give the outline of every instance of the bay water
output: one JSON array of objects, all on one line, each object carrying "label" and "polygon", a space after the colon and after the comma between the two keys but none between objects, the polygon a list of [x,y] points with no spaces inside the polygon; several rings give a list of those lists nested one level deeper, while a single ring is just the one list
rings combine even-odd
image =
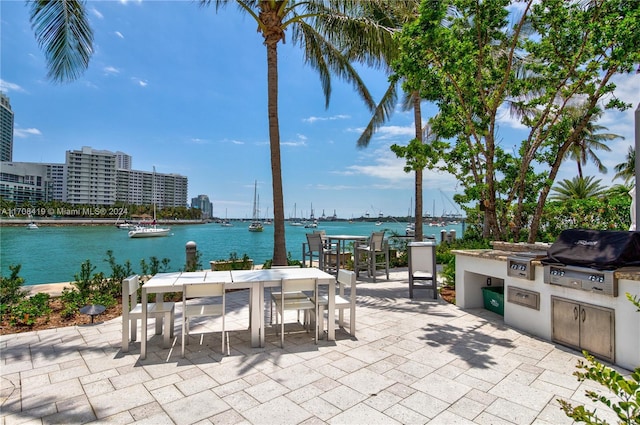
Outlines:
[{"label": "bay water", "polygon": [[[273,226],[264,226],[264,233],[248,232],[249,222],[234,221],[234,227],[224,227],[216,223],[172,226],[170,236],[165,237],[132,239],[128,237],[127,231],[118,229],[113,226],[42,226],[36,230],[28,230],[23,227],[0,227],[0,269],[3,276],[9,276],[9,265],[22,265],[20,274],[25,280],[25,285],[65,282],[74,281],[74,275],[79,273],[83,262],[89,259],[96,268],[94,272],[103,272],[108,276],[111,270],[105,260],[107,251],[111,250],[118,264],[124,264],[126,260],[130,261],[134,272],[140,273],[140,261],[144,259],[148,263],[151,257],[170,260],[168,271],[178,271],[184,269],[186,258],[185,249],[187,242],[192,241],[196,243],[203,269],[209,269],[209,261],[228,259],[233,252],[240,258],[246,253],[258,265],[272,258],[273,250]],[[317,229],[286,225],[285,230],[287,250],[293,259],[302,259],[302,245],[306,240],[306,234],[316,230],[325,230],[327,234],[342,234],[368,236],[374,231],[386,231],[386,237],[396,234],[405,235],[406,223],[394,222],[384,222],[378,226],[375,222],[346,221],[320,222]],[[463,224],[453,224],[442,227],[424,225],[424,236],[434,236],[439,242],[442,230],[448,232],[455,229],[457,237],[462,237]]]}]

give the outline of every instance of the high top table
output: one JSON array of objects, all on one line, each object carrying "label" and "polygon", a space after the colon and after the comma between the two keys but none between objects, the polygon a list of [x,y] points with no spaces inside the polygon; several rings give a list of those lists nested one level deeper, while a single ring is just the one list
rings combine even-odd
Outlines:
[{"label": "high top table", "polygon": [[341,251],[343,254],[346,250],[346,241],[352,241],[356,243],[366,241],[369,239],[369,236],[352,235],[344,234],[338,235],[327,235],[325,236],[329,243],[336,242],[336,277],[340,268],[341,256]]},{"label": "high top table", "polygon": [[[140,359],[146,359],[147,329],[147,294],[153,293],[157,294],[157,302],[162,302],[163,293],[172,292],[182,292],[185,284],[190,283],[225,283],[227,289],[249,289],[251,343],[251,347],[264,347],[265,342],[264,299],[264,288],[269,287],[280,287],[282,279],[307,278],[316,278],[319,285],[328,285],[328,294],[335,294],[335,276],[315,268],[296,268],[291,269],[234,270],[230,271],[211,271],[160,273],[156,274],[142,286],[141,350]],[[329,296],[327,340],[335,340],[335,296]]]}]

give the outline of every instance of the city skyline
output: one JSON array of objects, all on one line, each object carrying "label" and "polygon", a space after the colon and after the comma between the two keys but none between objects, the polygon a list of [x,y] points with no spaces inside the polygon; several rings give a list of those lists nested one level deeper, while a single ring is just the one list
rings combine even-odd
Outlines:
[{"label": "city skyline", "polygon": [[[213,216],[251,217],[253,182],[257,179],[263,215],[271,215],[271,176],[266,109],[266,56],[261,36],[255,32],[254,22],[230,7],[215,12],[215,8],[202,8],[190,2],[87,2],[95,38],[95,52],[87,72],[77,82],[56,85],[46,80],[45,56],[38,47],[29,24],[29,9],[21,2],[2,2],[2,89],[10,99],[15,116],[13,162],[64,162],[64,151],[87,146],[105,150],[126,152],[133,157],[133,169],[153,169],[189,177],[188,200],[204,193],[213,202]],[[280,115],[285,215],[309,216],[312,204],[315,216],[336,214],[340,217],[406,215],[413,209],[414,175],[403,171],[404,163],[389,150],[391,143],[406,144],[413,136],[413,115],[396,109],[393,119],[379,130],[367,149],[357,149],[356,141],[371,115],[351,88],[335,78],[330,106],[326,110],[317,72],[304,65],[298,46],[279,45]],[[620,163],[634,141],[633,108],[625,113],[606,113],[598,123],[626,139],[611,142],[612,153],[598,152],[610,172],[600,176],[592,163],[585,167],[585,175],[593,175],[610,185],[615,164]],[[443,173],[424,171],[424,213],[457,213],[452,197],[463,190],[453,177]],[[504,111],[499,135],[504,146],[516,145],[522,138],[522,128]],[[619,85],[615,95],[628,102],[637,102],[640,85],[637,74],[615,79]],[[378,100],[387,86],[387,77],[381,72],[360,67],[363,79]],[[558,179],[574,177],[576,173],[574,163],[566,162]],[[433,105],[425,104],[423,112],[425,120],[436,112]]]}]

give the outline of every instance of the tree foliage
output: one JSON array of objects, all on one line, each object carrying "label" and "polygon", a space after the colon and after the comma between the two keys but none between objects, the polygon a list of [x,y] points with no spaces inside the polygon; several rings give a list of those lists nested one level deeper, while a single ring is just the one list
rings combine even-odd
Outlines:
[{"label": "tree foliage", "polygon": [[[523,228],[530,228],[529,242],[535,241],[545,202],[567,151],[581,141],[587,128],[602,109],[614,108],[623,110],[629,107],[614,96],[615,85],[610,80],[616,74],[635,72],[634,65],[640,62],[640,52],[635,46],[640,45],[640,2],[609,0],[594,2],[567,2],[560,0],[521,1],[430,0],[422,2],[419,18],[404,27],[399,36],[402,57],[392,65],[398,76],[404,79],[405,90],[419,90],[422,97],[436,103],[440,111],[430,122],[435,132],[450,141],[450,145],[441,155],[443,169],[456,176],[465,189],[458,202],[478,203],[483,211],[483,232],[485,237],[505,239],[520,235]],[[522,141],[502,141],[499,121],[509,110],[529,132]],[[536,202],[532,215],[527,210],[533,197]]]}]

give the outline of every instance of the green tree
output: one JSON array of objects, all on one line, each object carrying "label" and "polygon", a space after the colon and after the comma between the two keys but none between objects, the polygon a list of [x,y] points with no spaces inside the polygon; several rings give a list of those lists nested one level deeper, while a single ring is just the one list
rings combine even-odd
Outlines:
[{"label": "green tree", "polygon": [[[600,111],[593,115],[591,119],[583,128],[582,135],[567,151],[566,156],[577,163],[578,173],[578,177],[583,177],[583,173],[582,166],[587,164],[590,159],[594,163],[602,174],[606,174],[608,170],[597,155],[595,151],[600,150],[610,153],[611,149],[605,142],[620,138],[625,139],[622,136],[611,133],[603,133],[602,131],[607,129],[607,127],[595,124],[594,121],[601,117],[603,111]],[[576,125],[579,124],[583,111],[578,110],[578,112],[575,116]]]},{"label": "green tree", "polygon": [[[422,97],[437,104],[441,112],[430,121],[436,133],[452,142],[442,156],[442,169],[454,174],[465,188],[464,202],[478,202],[484,218],[483,236],[503,239],[520,235],[523,228],[529,225],[528,242],[535,241],[546,199],[568,149],[580,141],[586,126],[591,123],[605,97],[612,98],[603,108],[625,109],[631,106],[610,95],[616,89],[610,78],[617,74],[633,72],[640,59],[640,53],[636,47],[640,41],[638,28],[640,3],[608,0],[597,2],[567,2],[559,0],[522,1],[516,9],[509,0],[484,1],[474,0],[431,0],[422,2],[419,19],[404,27],[400,35],[401,59],[393,65],[398,77],[404,79],[405,90],[419,90]],[[529,131],[525,139],[509,147],[501,138],[499,120],[508,106]],[[578,102],[585,112],[577,123],[570,113]],[[531,196],[536,198],[533,213],[528,212]]]},{"label": "green tree", "polygon": [[619,178],[623,179],[626,184],[632,181],[635,176],[635,149],[631,146],[629,146],[627,155],[624,162],[617,164],[614,168],[616,172],[614,178]]},{"label": "green tree", "polygon": [[601,196],[607,191],[601,184],[601,180],[599,179],[594,181],[594,176],[583,177],[577,176],[570,180],[566,179],[559,181],[557,185],[552,188],[554,194],[550,196],[551,200],[585,199],[587,199]]}]

